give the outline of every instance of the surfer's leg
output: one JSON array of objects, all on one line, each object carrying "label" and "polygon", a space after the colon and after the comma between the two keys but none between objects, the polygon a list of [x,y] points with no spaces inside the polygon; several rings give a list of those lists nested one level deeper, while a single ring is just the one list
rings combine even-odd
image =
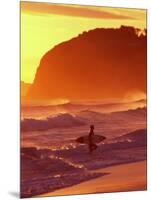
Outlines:
[{"label": "surfer's leg", "polygon": [[90,141],[89,146],[89,153],[92,153],[93,149],[92,143]]},{"label": "surfer's leg", "polygon": [[92,150],[93,150],[97,149],[97,145],[95,144],[92,145]]},{"label": "surfer's leg", "polygon": [[91,154],[97,147],[97,145],[93,143],[89,143],[89,153]]}]

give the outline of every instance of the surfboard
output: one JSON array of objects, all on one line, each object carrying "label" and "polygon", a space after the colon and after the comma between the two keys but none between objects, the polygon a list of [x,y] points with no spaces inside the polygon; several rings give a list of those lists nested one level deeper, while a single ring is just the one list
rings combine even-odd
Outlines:
[{"label": "surfboard", "polygon": [[[88,144],[89,142],[89,136],[87,135],[83,136],[82,136],[76,139],[76,142],[79,143],[84,144]],[[92,142],[95,143],[99,143],[106,139],[106,137],[101,135],[93,135],[92,138]]]}]

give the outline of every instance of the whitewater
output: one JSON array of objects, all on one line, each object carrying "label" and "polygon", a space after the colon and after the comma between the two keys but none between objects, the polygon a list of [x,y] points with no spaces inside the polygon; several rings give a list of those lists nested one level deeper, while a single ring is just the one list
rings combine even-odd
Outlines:
[{"label": "whitewater", "polygon": [[[29,197],[77,184],[84,181],[98,177],[105,176],[105,174],[92,172],[94,169],[103,168],[109,166],[139,161],[146,160],[146,147],[147,143],[146,120],[146,107],[131,108],[127,110],[127,105],[124,106],[115,104],[103,105],[87,105],[67,104],[69,105],[49,106],[26,106],[22,107],[21,126],[21,191],[22,197]],[[76,144],[75,139],[80,136],[88,135],[89,131],[89,125],[94,124],[95,128],[94,133],[106,136],[106,140],[99,144],[97,150],[90,156],[87,145]]]}]

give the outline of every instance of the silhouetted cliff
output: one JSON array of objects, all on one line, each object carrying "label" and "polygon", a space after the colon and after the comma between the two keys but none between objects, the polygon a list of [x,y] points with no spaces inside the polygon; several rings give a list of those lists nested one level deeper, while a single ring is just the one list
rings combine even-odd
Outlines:
[{"label": "silhouetted cliff", "polygon": [[123,97],[128,91],[139,91],[146,92],[146,59],[147,53],[146,34],[138,36],[135,28],[122,26],[115,29],[111,28],[100,28],[82,33],[77,37],[62,43],[56,46],[45,54],[42,58],[38,67],[34,81],[28,93],[27,97],[31,99],[51,99],[66,98],[71,100],[104,98]]}]

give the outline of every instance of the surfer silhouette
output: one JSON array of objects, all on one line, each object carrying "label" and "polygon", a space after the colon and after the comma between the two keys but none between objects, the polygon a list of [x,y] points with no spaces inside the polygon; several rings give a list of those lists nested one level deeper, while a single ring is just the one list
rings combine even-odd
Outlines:
[{"label": "surfer silhouette", "polygon": [[98,146],[94,143],[93,143],[92,137],[94,136],[94,125],[91,125],[90,128],[89,137],[88,135],[89,139],[89,152],[92,153],[94,149],[95,150],[97,147]]}]

